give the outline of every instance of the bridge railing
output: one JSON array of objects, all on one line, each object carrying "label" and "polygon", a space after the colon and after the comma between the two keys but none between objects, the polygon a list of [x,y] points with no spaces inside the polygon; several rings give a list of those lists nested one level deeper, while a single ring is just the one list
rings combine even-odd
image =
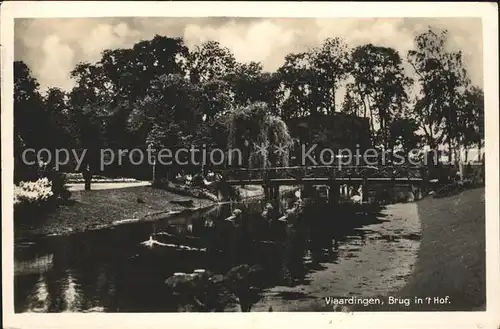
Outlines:
[{"label": "bridge railing", "polygon": [[394,166],[347,166],[339,168],[338,166],[296,166],[294,167],[280,167],[258,168],[247,169],[243,168],[223,170],[221,173],[225,181],[236,181],[249,182],[259,180],[263,181],[271,179],[289,179],[300,180],[306,178],[340,178],[344,179],[355,178],[403,179],[426,179],[426,168],[417,166],[412,167]]}]

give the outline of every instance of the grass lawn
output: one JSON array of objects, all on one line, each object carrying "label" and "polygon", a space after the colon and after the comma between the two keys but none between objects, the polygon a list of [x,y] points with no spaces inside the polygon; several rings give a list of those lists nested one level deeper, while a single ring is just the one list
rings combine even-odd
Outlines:
[{"label": "grass lawn", "polygon": [[183,196],[148,186],[133,187],[109,190],[76,191],[72,193],[72,204],[58,206],[57,210],[40,218],[20,218],[15,221],[17,225],[15,232],[16,236],[28,234],[61,234],[99,228],[109,226],[116,221],[135,218],[141,219],[155,213],[171,211],[178,211],[187,209],[183,206],[169,202],[175,200],[183,201],[192,199],[194,207],[203,207],[213,205],[212,201]]},{"label": "grass lawn", "polygon": [[457,195],[441,199],[428,197],[418,203],[419,215],[422,225],[422,239],[418,259],[413,272],[406,286],[398,294],[402,296],[439,297],[450,296],[450,305],[424,305],[421,309],[430,310],[464,310],[480,309],[485,305],[486,283],[485,218],[485,194],[484,187],[465,191]]}]

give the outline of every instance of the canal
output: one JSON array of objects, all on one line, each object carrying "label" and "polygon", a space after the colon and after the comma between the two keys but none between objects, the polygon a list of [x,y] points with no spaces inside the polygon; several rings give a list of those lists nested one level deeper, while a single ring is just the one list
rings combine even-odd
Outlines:
[{"label": "canal", "polygon": [[[372,295],[390,291],[404,284],[405,275],[409,275],[418,247],[420,230],[417,215],[411,214],[412,204],[366,209],[350,205],[338,206],[315,203],[305,209],[301,217],[311,223],[307,233],[322,245],[308,243],[298,265],[301,270],[294,272],[293,283],[285,280],[282,268],[284,253],[279,243],[273,242],[273,232],[266,230],[261,214],[266,205],[262,200],[239,204],[226,204],[155,222],[132,223],[111,228],[63,236],[49,236],[27,239],[18,239],[15,243],[15,312],[176,312],[179,306],[164,281],[176,272],[192,273],[195,269],[204,269],[213,273],[224,274],[233,267],[242,263],[259,265],[263,270],[259,278],[262,288],[261,301],[255,305],[255,310],[267,311],[270,304],[276,311],[297,308],[297,301],[334,294],[339,295],[363,294],[371,283],[380,287],[370,287]],[[241,209],[248,225],[245,236],[233,237],[225,220],[235,209]],[[289,299],[295,299],[294,306],[290,305]]]}]

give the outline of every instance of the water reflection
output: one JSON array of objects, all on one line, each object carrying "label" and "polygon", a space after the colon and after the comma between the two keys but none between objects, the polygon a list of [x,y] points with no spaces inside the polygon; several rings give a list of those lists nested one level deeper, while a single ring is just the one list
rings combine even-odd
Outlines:
[{"label": "water reflection", "polygon": [[29,296],[28,302],[28,306],[27,311],[34,312],[47,312],[49,308],[49,296],[45,275],[41,274],[36,282],[33,290],[33,294]]},{"label": "water reflection", "polygon": [[[178,310],[176,302],[164,285],[164,280],[175,272],[190,272],[201,267],[216,273],[225,273],[237,264],[261,264],[265,270],[262,280],[263,286],[271,286],[288,282],[305,283],[306,273],[320,269],[322,262],[336,262],[339,256],[337,244],[350,234],[362,238],[365,233],[354,228],[378,222],[377,216],[358,214],[350,207],[338,205],[315,204],[309,207],[302,216],[304,227],[294,227],[296,231],[288,234],[294,241],[289,245],[296,249],[287,249],[284,238],[277,238],[277,234],[287,228],[271,228],[261,215],[267,206],[263,201],[243,204],[226,204],[204,211],[200,211],[157,222],[127,224],[110,229],[75,234],[70,236],[56,236],[40,238],[32,241],[17,241],[15,251],[16,266],[15,277],[15,312],[80,312],[92,311],[115,312],[172,312]],[[242,209],[245,216],[245,229],[237,232],[225,219],[237,208]],[[148,248],[140,243],[153,239],[163,246]],[[274,206],[283,214],[287,200],[285,199]]]}]

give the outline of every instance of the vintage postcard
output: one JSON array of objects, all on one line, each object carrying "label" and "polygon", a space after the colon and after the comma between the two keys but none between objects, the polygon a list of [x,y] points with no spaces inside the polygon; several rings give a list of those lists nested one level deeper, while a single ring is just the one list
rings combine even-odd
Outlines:
[{"label": "vintage postcard", "polygon": [[5,328],[113,328],[174,327],[197,328],[243,327],[416,328],[500,328],[500,276],[498,192],[498,7],[496,3],[160,2],[38,2],[6,2],[1,7],[3,315]]}]

